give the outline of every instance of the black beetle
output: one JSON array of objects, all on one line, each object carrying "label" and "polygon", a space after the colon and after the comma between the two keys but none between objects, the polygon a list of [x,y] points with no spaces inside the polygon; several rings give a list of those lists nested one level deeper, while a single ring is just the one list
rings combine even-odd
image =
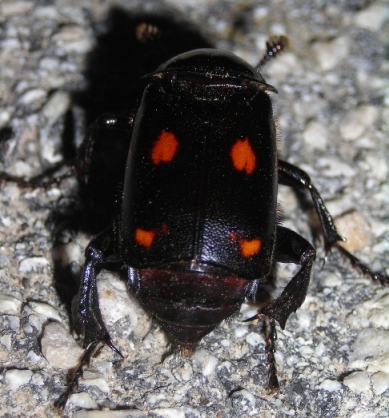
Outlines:
[{"label": "black beetle", "polygon": [[[117,266],[127,274],[129,290],[135,294],[146,311],[154,317],[170,338],[173,348],[191,353],[198,342],[222,322],[238,311],[243,302],[262,303],[258,313],[247,321],[260,318],[265,339],[269,375],[268,388],[272,391],[279,389],[274,355],[276,335],[275,322],[284,328],[289,315],[300,307],[306,297],[310,275],[316,252],[310,243],[295,232],[280,225],[277,213],[277,185],[283,184],[309,192],[320,220],[326,252],[334,247],[364,273],[386,285],[389,279],[385,274],[376,273],[339,245],[344,239],[339,235],[320,195],[305,172],[290,164],[277,158],[276,131],[269,92],[278,92],[275,88],[266,83],[259,71],[266,61],[286,47],[287,39],[279,36],[268,43],[265,57],[256,68],[232,54],[212,49],[199,49],[176,56],[159,67],[155,72],[144,77],[145,86],[140,106],[133,118],[103,116],[94,123],[80,151],[76,169],[79,178],[86,182],[99,172],[99,165],[113,160],[106,155],[117,147],[119,160],[111,169],[117,179],[124,174],[124,184],[116,199],[115,217],[111,225],[89,243],[74,317],[84,336],[84,353],[70,385],[55,404],[63,408],[96,349],[102,342],[119,354],[111,339],[101,316],[97,290],[97,276],[101,269]],[[299,270],[276,299],[271,299],[266,289],[273,283],[276,262],[300,264]]]},{"label": "black beetle", "polygon": [[[140,105],[134,118],[102,117],[94,124],[81,152],[77,168],[79,176],[87,180],[105,158],[104,139],[99,138],[99,130],[112,130],[111,139],[123,146],[123,137],[128,137],[130,142],[123,188],[116,201],[116,215],[112,225],[91,241],[86,250],[86,260],[79,293],[76,317],[83,331],[85,351],[71,384],[56,404],[62,408],[76,385],[84,367],[100,343],[106,344],[119,354],[112,341],[101,317],[97,291],[97,275],[102,268],[112,268],[112,263],[116,263],[127,272],[128,288],[136,295],[144,309],[154,317],[170,338],[173,347],[190,353],[201,339],[226,319],[238,311],[243,302],[263,302],[257,314],[248,321],[258,318],[263,321],[269,374],[268,389],[279,389],[274,355],[276,334],[275,321],[284,329],[288,316],[300,307],[306,296],[310,275],[316,252],[310,243],[295,232],[280,225],[277,216],[277,183],[304,189],[310,193],[322,227],[326,252],[335,247],[361,271],[384,284],[389,282],[387,275],[373,272],[337,243],[344,240],[338,233],[320,195],[305,172],[290,164],[277,158],[276,131],[269,92],[276,92],[275,88],[267,84],[258,69],[270,58],[286,47],[287,39],[279,36],[267,44],[267,53],[256,69],[232,54],[211,49],[195,50],[170,59],[153,73],[144,77],[146,84]],[[265,288],[273,282],[275,262],[299,264],[300,269],[276,299],[271,300]],[[124,161],[114,169],[119,172],[124,171]]]}]

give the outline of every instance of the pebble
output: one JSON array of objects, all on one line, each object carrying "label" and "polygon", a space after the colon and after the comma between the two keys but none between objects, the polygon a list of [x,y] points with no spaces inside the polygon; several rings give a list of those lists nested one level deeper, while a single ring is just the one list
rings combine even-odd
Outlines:
[{"label": "pebble", "polygon": [[153,410],[153,415],[155,414],[156,417],[160,418],[185,418],[187,417],[200,418],[201,416],[198,411],[192,408],[188,407],[184,407],[180,408],[157,408]]},{"label": "pebble", "polygon": [[31,301],[32,302],[28,302],[28,306],[36,313],[44,316],[52,320],[59,322],[63,321],[62,320],[58,312],[55,308],[48,304],[43,302],[39,302]]},{"label": "pebble", "polygon": [[60,116],[62,116],[68,109],[71,103],[71,99],[70,94],[66,92],[58,91],[53,94],[49,99],[43,108],[41,114],[50,121],[50,124],[54,124],[54,122],[58,120]]},{"label": "pebble", "polygon": [[371,380],[374,392],[378,395],[380,395],[386,391],[389,387],[389,373],[381,372],[377,372],[371,376]]},{"label": "pebble", "polygon": [[58,48],[62,49],[66,53],[72,53],[85,54],[92,48],[93,44],[90,34],[85,30],[81,28],[73,26],[65,26],[57,33],[53,36],[53,40],[57,43]]},{"label": "pebble", "polygon": [[20,97],[20,104],[25,105],[31,105],[35,103],[38,105],[39,104],[43,104],[46,97],[46,91],[42,89],[32,89],[30,90],[29,90]]},{"label": "pebble", "polygon": [[248,326],[246,325],[241,325],[243,326],[239,326],[234,330],[234,334],[235,338],[240,338],[244,336],[244,335],[248,333]]},{"label": "pebble", "polygon": [[82,392],[78,393],[74,393],[70,398],[68,402],[72,404],[81,408],[90,409],[96,409],[98,408],[98,404],[93,400],[87,392]]},{"label": "pebble", "polygon": [[16,1],[14,2],[9,2],[7,3],[5,2],[0,5],[0,14],[5,17],[7,16],[11,16],[19,14],[25,14],[29,12],[34,6],[34,2],[22,1]]},{"label": "pebble", "polygon": [[365,315],[369,321],[372,327],[384,329],[389,330],[389,294],[387,294],[376,300],[368,301],[363,304],[366,313]]},{"label": "pebble", "polygon": [[39,271],[50,265],[50,264],[49,260],[44,257],[40,257],[39,256],[35,257],[32,257],[26,258],[20,261],[19,266],[19,272],[22,273],[34,272]]},{"label": "pebble", "polygon": [[14,297],[2,294],[0,294],[0,313],[4,315],[19,315],[21,309],[22,303],[23,302],[18,299]]},{"label": "pebble", "polygon": [[148,416],[141,411],[137,410],[124,410],[120,411],[120,410],[114,411],[116,410],[102,409],[104,410],[88,411],[83,410],[79,411],[76,411],[73,415],[74,418],[142,418]]},{"label": "pebble", "polygon": [[354,23],[358,26],[375,32],[379,31],[382,26],[389,18],[389,8],[386,2],[381,4],[376,4],[374,3],[368,7],[363,9],[358,13],[354,16]]},{"label": "pebble", "polygon": [[350,374],[344,378],[343,382],[348,388],[354,392],[364,392],[370,389],[370,386],[371,382],[367,372],[361,371],[357,371]]},{"label": "pebble", "polygon": [[340,133],[343,139],[347,141],[353,141],[360,137],[365,131],[369,127],[375,122],[379,114],[378,110],[375,106],[367,105],[363,105],[356,109],[349,112],[345,115],[340,123]]},{"label": "pebble", "polygon": [[179,381],[184,381],[184,382],[188,381],[192,378],[193,374],[193,370],[192,369],[187,362],[183,367],[179,367],[174,370],[173,373],[174,377]]},{"label": "pebble", "polygon": [[312,121],[308,123],[302,136],[306,144],[313,149],[325,150],[327,146],[328,140],[328,131],[324,125],[316,121]]},{"label": "pebble", "polygon": [[253,347],[255,347],[261,344],[262,343],[264,343],[264,340],[261,334],[254,332],[250,332],[246,337],[246,342],[252,346]]},{"label": "pebble", "polygon": [[28,370],[22,370],[14,369],[12,370],[8,370],[5,375],[5,379],[11,391],[15,391],[17,390],[22,386],[29,383],[33,374],[32,371]]},{"label": "pebble", "polygon": [[322,389],[327,391],[330,392],[335,392],[341,390],[342,386],[341,383],[336,380],[328,379],[326,379],[318,385],[318,389]]},{"label": "pebble", "polygon": [[334,220],[336,227],[341,235],[345,237],[348,240],[344,242],[343,241],[342,246],[351,252],[355,251],[362,250],[367,247],[370,243],[373,237],[370,225],[366,217],[361,213],[356,211],[352,211],[344,214],[338,217]]},{"label": "pebble", "polygon": [[361,331],[357,337],[352,347],[352,352],[350,358],[352,360],[371,357],[381,356],[389,353],[389,330],[376,329],[372,328],[366,328]]},{"label": "pebble", "polygon": [[6,334],[0,337],[0,343],[9,351],[11,350],[12,340],[12,335],[10,334]]},{"label": "pebble", "polygon": [[381,181],[386,182],[388,178],[388,171],[389,171],[387,155],[379,155],[375,153],[367,154],[365,160],[370,172],[370,176],[374,177],[377,182]]},{"label": "pebble", "polygon": [[256,402],[255,398],[253,394],[244,389],[242,389],[240,390],[234,391],[230,396],[232,399],[240,397],[242,397],[242,401],[245,401],[249,403],[252,409],[256,407]]},{"label": "pebble", "polygon": [[44,333],[41,342],[42,353],[50,364],[53,367],[67,370],[77,366],[79,359],[83,352],[83,350],[65,328],[62,324],[55,322],[50,322],[44,329]]},{"label": "pebble", "polygon": [[345,37],[341,37],[329,42],[316,42],[312,48],[315,56],[320,66],[323,71],[328,71],[334,69],[347,55],[349,51],[349,39]]},{"label": "pebble", "polygon": [[193,356],[193,359],[201,364],[202,368],[202,372],[203,376],[209,376],[214,374],[219,362],[218,358],[212,355],[208,352],[205,350],[199,349],[201,350],[197,350]]},{"label": "pebble", "polygon": [[102,373],[97,372],[90,370],[85,370],[83,373],[83,379],[81,383],[86,386],[94,386],[98,387],[101,391],[105,393],[109,393],[110,391],[109,386]]},{"label": "pebble", "polygon": [[139,304],[132,295],[129,294],[125,281],[121,280],[118,276],[104,270],[99,276],[98,283],[99,302],[101,311],[104,321],[107,326],[111,326],[120,320],[126,317],[128,318],[128,323],[126,323],[127,331],[129,333],[137,326],[138,318],[137,312],[139,308]]}]

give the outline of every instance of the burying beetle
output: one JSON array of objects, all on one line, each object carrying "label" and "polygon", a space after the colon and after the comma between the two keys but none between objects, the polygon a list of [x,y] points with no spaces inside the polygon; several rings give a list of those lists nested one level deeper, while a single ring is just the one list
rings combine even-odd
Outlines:
[{"label": "burying beetle", "polygon": [[[384,285],[389,284],[389,279],[384,273],[376,273],[339,245],[344,239],[339,235],[320,195],[305,172],[290,164],[277,158],[276,131],[269,92],[278,91],[266,82],[259,71],[268,60],[287,47],[286,37],[276,37],[267,44],[267,54],[255,68],[232,54],[212,49],[200,49],[176,56],[159,67],[155,72],[144,77],[146,84],[141,102],[134,118],[103,116],[94,123],[81,149],[75,169],[80,179],[86,183],[105,158],[105,149],[129,149],[127,162],[124,155],[118,155],[117,166],[111,169],[124,175],[124,185],[116,200],[115,216],[111,226],[91,241],[86,250],[86,259],[82,276],[75,321],[81,325],[85,350],[69,386],[55,404],[62,409],[77,386],[84,367],[101,344],[105,344],[121,356],[109,335],[100,312],[97,288],[97,276],[102,269],[117,266],[126,273],[129,290],[135,294],[143,307],[159,324],[169,337],[173,348],[190,354],[200,340],[237,311],[244,302],[261,303],[258,313],[245,321],[260,319],[266,344],[269,391],[275,391],[279,388],[275,359],[276,321],[284,328],[289,315],[300,307],[306,297],[312,266],[317,254],[311,244],[297,233],[280,225],[277,216],[277,183],[309,192],[320,220],[326,252],[335,248],[365,274]],[[273,282],[276,262],[299,264],[300,268],[276,299],[270,299],[265,287]],[[18,181],[3,174],[3,179]]]}]

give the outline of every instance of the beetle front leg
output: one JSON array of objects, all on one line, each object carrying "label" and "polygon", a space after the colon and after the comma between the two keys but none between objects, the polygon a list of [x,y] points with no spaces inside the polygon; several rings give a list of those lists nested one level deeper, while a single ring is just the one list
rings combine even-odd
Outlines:
[{"label": "beetle front leg", "polygon": [[78,385],[79,378],[82,377],[84,367],[90,363],[90,360],[97,347],[101,344],[106,344],[116,353],[123,357],[119,350],[115,347],[103,321],[99,305],[97,282],[97,277],[106,262],[105,255],[110,254],[113,240],[112,233],[110,230],[106,230],[91,241],[86,250],[86,258],[79,291],[77,303],[76,312],[74,312],[75,320],[79,325],[84,336],[84,351],[70,383],[66,390],[55,403],[58,408],[64,408],[68,399]]},{"label": "beetle front leg", "polygon": [[325,251],[328,252],[331,248],[336,247],[340,253],[350,261],[353,267],[359,268],[361,272],[368,275],[374,280],[378,280],[384,285],[389,284],[389,277],[383,273],[377,272],[373,272],[368,266],[364,264],[356,257],[342,247],[339,243],[346,240],[338,232],[336,228],[332,217],[325,205],[323,200],[318,191],[313,185],[309,176],[306,172],[291,164],[282,160],[278,160],[278,175],[279,183],[290,186],[295,189],[303,189],[309,191],[321,224],[324,238]]},{"label": "beetle front leg", "polygon": [[301,268],[290,281],[279,296],[275,299],[267,303],[263,308],[259,309],[257,314],[247,320],[259,319],[264,322],[264,327],[263,332],[266,345],[266,352],[268,371],[269,376],[268,383],[268,387],[271,392],[279,389],[274,353],[275,351],[276,330],[274,321],[277,321],[283,330],[290,314],[294,312],[301,306],[305,299],[309,284],[311,271],[316,255],[315,250],[310,243],[295,232],[279,225],[277,228],[277,239],[275,251],[275,260],[278,262],[300,264]]}]

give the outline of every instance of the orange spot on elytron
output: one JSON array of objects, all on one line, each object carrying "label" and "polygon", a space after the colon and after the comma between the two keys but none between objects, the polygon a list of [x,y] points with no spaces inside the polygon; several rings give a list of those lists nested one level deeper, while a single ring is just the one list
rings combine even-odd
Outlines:
[{"label": "orange spot on elytron", "polygon": [[231,152],[230,153],[233,165],[236,170],[241,171],[246,171],[246,174],[252,174],[256,166],[256,156],[251,146],[248,138],[244,138],[246,139],[236,141],[231,148]]},{"label": "orange spot on elytron", "polygon": [[177,138],[173,133],[169,132],[163,130],[160,134],[156,141],[154,142],[153,147],[151,151],[151,157],[153,164],[157,165],[161,162],[171,162],[176,154],[179,144]]},{"label": "orange spot on elytron", "polygon": [[155,230],[146,230],[139,228],[137,228],[135,232],[135,241],[139,244],[149,249],[152,245],[156,234]]},{"label": "orange spot on elytron", "polygon": [[240,240],[241,253],[243,257],[249,257],[253,256],[259,252],[261,248],[261,243],[260,239],[256,238],[252,240],[246,240],[244,239]]}]

